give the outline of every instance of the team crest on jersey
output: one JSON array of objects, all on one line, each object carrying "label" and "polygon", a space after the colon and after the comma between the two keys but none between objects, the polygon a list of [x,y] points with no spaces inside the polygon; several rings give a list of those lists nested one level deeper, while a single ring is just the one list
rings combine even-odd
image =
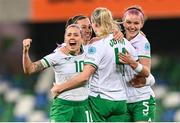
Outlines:
[{"label": "team crest on jersey", "polygon": [[92,46],[88,48],[88,53],[91,54],[97,53],[96,52],[96,48]]},{"label": "team crest on jersey", "polygon": [[150,44],[147,42],[144,47],[145,51],[150,51]]}]

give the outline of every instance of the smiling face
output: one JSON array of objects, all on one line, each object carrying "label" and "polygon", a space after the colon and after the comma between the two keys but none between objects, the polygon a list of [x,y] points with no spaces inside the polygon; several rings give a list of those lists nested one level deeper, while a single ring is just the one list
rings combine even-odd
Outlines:
[{"label": "smiling face", "polygon": [[127,13],[124,15],[124,17],[123,21],[124,19],[123,25],[125,29],[126,34],[126,38],[129,40],[130,40],[136,36],[140,31],[143,26],[144,22],[143,18],[142,20],[142,15],[139,14]]},{"label": "smiling face", "polygon": [[82,43],[83,39],[82,40],[82,35],[80,30],[81,29],[76,26],[73,26],[69,25],[71,26],[67,27],[65,35],[65,41],[67,49],[71,52],[69,53],[78,54],[80,51],[80,47]]},{"label": "smiling face", "polygon": [[86,43],[89,42],[92,36],[92,29],[90,21],[88,18],[83,18],[85,19],[78,20],[76,23],[81,27],[83,35],[84,40],[84,44],[88,44]]}]

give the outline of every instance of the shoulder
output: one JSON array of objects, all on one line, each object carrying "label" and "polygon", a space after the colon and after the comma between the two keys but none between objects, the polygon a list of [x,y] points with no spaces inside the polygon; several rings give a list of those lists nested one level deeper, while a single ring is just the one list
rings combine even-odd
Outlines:
[{"label": "shoulder", "polygon": [[151,50],[150,49],[150,44],[148,40],[145,35],[144,35],[140,33],[131,41],[130,41],[134,48],[135,47],[137,49]]},{"label": "shoulder", "polygon": [[47,55],[43,58],[50,59],[54,59],[55,60],[60,59],[66,56],[63,52],[62,53],[60,49],[62,48],[57,48],[57,49],[48,55]]},{"label": "shoulder", "polygon": [[137,39],[136,40],[140,43],[149,43],[149,42],[146,36],[140,33],[136,36]]}]

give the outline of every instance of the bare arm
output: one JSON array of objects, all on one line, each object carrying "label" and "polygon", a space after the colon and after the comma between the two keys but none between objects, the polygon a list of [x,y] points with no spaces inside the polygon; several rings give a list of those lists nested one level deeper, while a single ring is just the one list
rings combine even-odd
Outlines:
[{"label": "bare arm", "polygon": [[[154,78],[150,72],[151,64],[151,59],[149,58],[145,58],[143,57],[139,59],[139,62],[142,66],[142,70],[139,74],[134,76],[134,77],[130,82],[130,84],[134,87],[139,88],[147,85],[148,86],[150,85],[151,86],[155,83],[155,79]],[[124,61],[128,61],[128,62],[133,69],[136,69],[137,65],[138,67],[138,62],[135,61],[130,58],[127,58],[128,59]],[[123,60],[126,59],[126,57],[131,57],[127,55],[128,56],[123,57],[123,54],[120,54],[120,58],[121,56]]]},{"label": "bare arm", "polygon": [[91,65],[84,65],[83,72],[82,72],[76,76],[60,85],[56,84],[54,86],[51,90],[54,96],[54,94],[56,94],[60,93],[64,91],[68,90],[81,86],[87,82],[92,74],[95,72],[95,68]]},{"label": "bare arm", "polygon": [[[154,85],[155,81],[155,80],[154,76],[150,73],[151,69],[151,60],[152,59],[143,57],[139,59],[139,64],[140,62],[143,66],[143,68],[140,74],[135,76],[132,80],[132,83],[131,84],[135,87],[151,86]],[[145,76],[144,78],[143,73],[148,73],[149,70],[149,72],[148,76]]]},{"label": "bare arm", "polygon": [[133,59],[131,55],[126,51],[126,54],[120,53],[119,54],[119,58],[120,62],[124,63],[125,64],[129,64],[132,68],[134,71],[138,66],[138,64],[141,64],[142,65],[142,69],[141,72],[139,72],[140,75],[146,77],[148,77],[150,73],[151,59],[147,58],[140,58],[139,61],[140,62],[138,62],[134,60]]},{"label": "bare arm", "polygon": [[31,39],[24,39],[23,42],[23,57],[22,55],[23,59],[22,57],[23,63],[23,69],[25,74],[30,74],[40,71],[44,69],[44,67],[40,61],[41,60],[34,62],[32,62],[29,56],[29,52],[30,44],[32,41]]},{"label": "bare arm", "polygon": [[[143,67],[141,72],[138,74],[145,77],[148,77],[150,73],[151,63],[151,59],[149,58],[139,58],[139,62],[142,66]],[[131,63],[130,66],[132,66],[133,70],[134,68],[135,70],[138,65],[138,62],[135,61]]]},{"label": "bare arm", "polygon": [[139,63],[143,65],[143,69],[140,74],[141,74],[145,73],[143,74],[147,76],[144,77],[148,77],[150,73],[151,69],[151,59],[150,58],[146,58],[142,57],[144,58],[139,58]]}]

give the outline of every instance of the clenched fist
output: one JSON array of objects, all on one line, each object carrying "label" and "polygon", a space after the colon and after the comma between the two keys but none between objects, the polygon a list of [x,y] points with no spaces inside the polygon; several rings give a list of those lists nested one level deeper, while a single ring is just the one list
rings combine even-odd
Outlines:
[{"label": "clenched fist", "polygon": [[25,52],[29,50],[31,42],[32,42],[32,39],[24,39],[23,42],[23,49]]}]

